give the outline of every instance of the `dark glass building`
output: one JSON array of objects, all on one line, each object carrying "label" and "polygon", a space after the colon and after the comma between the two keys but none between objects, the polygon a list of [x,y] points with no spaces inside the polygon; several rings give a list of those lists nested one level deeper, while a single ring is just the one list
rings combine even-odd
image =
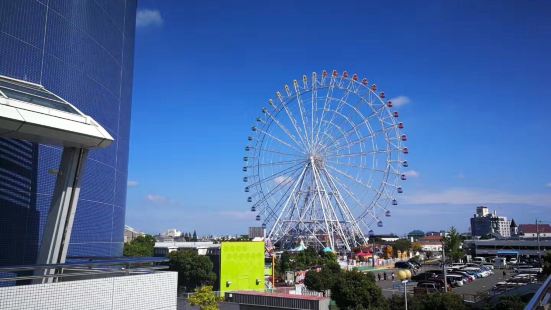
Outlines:
[{"label": "dark glass building", "polygon": [[[126,196],[133,67],[136,7],[137,0],[0,0],[0,74],[40,84],[65,99],[96,120],[115,138],[114,144],[105,149],[92,151],[86,164],[82,188],[68,253],[68,257],[89,256],[122,256]],[[16,140],[0,139],[0,265],[31,264],[35,262],[53,192],[61,154],[61,148],[44,145],[38,145]]]}]

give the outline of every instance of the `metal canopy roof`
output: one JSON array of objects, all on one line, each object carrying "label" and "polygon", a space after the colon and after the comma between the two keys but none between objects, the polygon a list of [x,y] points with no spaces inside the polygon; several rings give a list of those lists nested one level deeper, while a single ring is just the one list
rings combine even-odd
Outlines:
[{"label": "metal canopy roof", "polygon": [[39,143],[59,145],[66,147],[93,148],[99,147],[103,148],[109,146],[113,141],[113,137],[100,125],[89,116],[84,114],[72,105],[58,96],[47,90],[43,86],[36,84],[3,76],[0,76],[0,137],[22,139]]}]

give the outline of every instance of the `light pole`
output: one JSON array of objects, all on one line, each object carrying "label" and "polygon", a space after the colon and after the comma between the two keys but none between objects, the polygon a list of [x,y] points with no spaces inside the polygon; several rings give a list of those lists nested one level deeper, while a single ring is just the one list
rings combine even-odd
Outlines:
[{"label": "light pole", "polygon": [[375,268],[375,248],[374,231],[372,230],[368,231],[369,239],[373,239],[372,248],[372,267]]},{"label": "light pole", "polygon": [[410,270],[406,269],[402,269],[397,272],[398,277],[401,281],[404,287],[404,296],[405,310],[409,309],[408,308],[407,299],[407,284],[408,282],[411,278],[411,274]]}]

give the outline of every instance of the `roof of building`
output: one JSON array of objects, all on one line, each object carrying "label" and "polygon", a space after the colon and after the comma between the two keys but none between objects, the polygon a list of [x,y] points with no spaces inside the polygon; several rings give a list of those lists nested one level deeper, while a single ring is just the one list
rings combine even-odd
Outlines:
[{"label": "roof of building", "polygon": [[155,244],[155,248],[207,248],[220,247],[220,244],[215,244],[212,242],[156,242]]},{"label": "roof of building", "polygon": [[442,236],[426,236],[419,239],[419,242],[436,242],[440,243],[442,239]]},{"label": "roof of building", "polygon": [[227,292],[230,293],[246,295],[262,296],[280,298],[298,299],[307,300],[320,300],[327,299],[327,297],[316,296],[304,295],[291,294],[277,293],[271,293],[252,291],[239,291],[235,292]]},{"label": "roof of building", "polygon": [[513,218],[511,221],[510,227],[517,227],[517,225],[514,220]]},{"label": "roof of building", "polygon": [[520,224],[519,227],[519,231],[523,233],[538,233],[539,230],[539,233],[551,233],[551,225],[547,224],[538,224],[540,225],[532,224]]}]

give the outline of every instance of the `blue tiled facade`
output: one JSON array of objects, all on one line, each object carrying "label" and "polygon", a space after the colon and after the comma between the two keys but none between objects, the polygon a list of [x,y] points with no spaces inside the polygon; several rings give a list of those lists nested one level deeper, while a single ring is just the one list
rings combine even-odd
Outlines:
[{"label": "blue tiled facade", "polygon": [[[44,85],[48,89],[59,95],[102,124],[116,140],[108,149],[91,151],[86,167],[69,249],[69,256],[122,256],[126,196],[133,67],[135,21],[137,0],[0,0],[0,74]],[[31,264],[35,262],[55,183],[55,176],[48,171],[58,168],[61,155],[61,148],[28,143],[23,141],[0,139],[0,265]]]}]

